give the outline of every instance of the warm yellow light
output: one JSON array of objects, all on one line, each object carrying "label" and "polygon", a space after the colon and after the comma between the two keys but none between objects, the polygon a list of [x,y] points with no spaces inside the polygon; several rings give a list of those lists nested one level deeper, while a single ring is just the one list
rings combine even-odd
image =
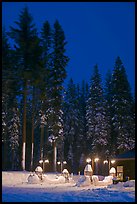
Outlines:
[{"label": "warm yellow light", "polygon": [[43,160],[40,160],[39,163],[43,163]]},{"label": "warm yellow light", "polygon": [[90,163],[91,161],[90,157],[89,159],[88,157],[86,160],[87,163]]},{"label": "warm yellow light", "polygon": [[99,161],[99,158],[95,158],[94,161],[97,162]]},{"label": "warm yellow light", "polygon": [[106,161],[105,159],[103,163],[105,164],[108,163],[107,159]]},{"label": "warm yellow light", "polygon": [[65,161],[63,161],[63,164],[67,164],[67,162]]},{"label": "warm yellow light", "polygon": [[49,163],[49,160],[47,159],[43,162],[48,163]]},{"label": "warm yellow light", "polygon": [[111,160],[112,165],[114,162],[115,164],[115,160]]},{"label": "warm yellow light", "polygon": [[57,163],[58,165],[62,163],[60,162],[59,160]]}]

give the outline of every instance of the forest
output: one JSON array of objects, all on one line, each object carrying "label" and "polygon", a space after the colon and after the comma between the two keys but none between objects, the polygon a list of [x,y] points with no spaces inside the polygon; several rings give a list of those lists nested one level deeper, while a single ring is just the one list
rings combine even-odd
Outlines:
[{"label": "forest", "polygon": [[57,161],[61,162],[66,161],[68,169],[72,172],[77,172],[82,169],[85,164],[85,160],[88,156],[93,157],[97,156],[106,159],[135,148],[135,101],[128,79],[125,68],[119,56],[115,59],[113,73],[109,69],[103,86],[102,77],[97,63],[93,68],[93,72],[90,78],[90,84],[83,80],[80,84],[76,84],[71,77],[66,88],[64,84],[67,74],[66,68],[69,63],[69,56],[66,56],[66,43],[65,34],[58,20],[56,20],[52,28],[47,19],[39,32],[27,7],[26,6],[20,13],[18,20],[15,27],[11,27],[8,33],[3,26],[2,33],[2,170],[25,170],[34,171],[40,160],[49,160],[47,167],[47,171],[58,171]]}]

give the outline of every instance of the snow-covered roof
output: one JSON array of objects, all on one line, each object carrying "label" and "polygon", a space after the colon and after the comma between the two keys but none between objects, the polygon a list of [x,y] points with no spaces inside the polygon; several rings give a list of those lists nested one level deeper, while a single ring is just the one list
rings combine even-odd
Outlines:
[{"label": "snow-covered roof", "polygon": [[128,159],[126,160],[131,159],[135,159],[135,148],[129,151],[127,151],[122,154],[117,155],[115,158],[117,160],[121,160]]},{"label": "snow-covered roof", "polygon": [[93,171],[91,165],[89,164],[87,164],[84,170],[85,171],[93,172],[91,171]]}]

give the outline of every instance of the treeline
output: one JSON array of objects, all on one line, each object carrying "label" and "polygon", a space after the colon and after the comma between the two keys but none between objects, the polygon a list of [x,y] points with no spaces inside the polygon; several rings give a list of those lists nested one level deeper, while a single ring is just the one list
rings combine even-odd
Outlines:
[{"label": "treeline", "polygon": [[[101,78],[97,65],[95,65],[90,84],[83,81],[81,85],[76,85],[71,79],[66,89],[62,86],[67,76],[66,69],[69,59],[65,54],[65,49],[66,43],[64,31],[58,21],[56,20],[52,28],[48,21],[44,23],[40,33],[37,30],[32,17],[26,6],[21,12],[19,16],[19,20],[15,22],[16,27],[10,27],[10,31],[6,32],[4,27],[2,33],[2,166],[3,170],[33,170],[38,164],[40,159],[50,159],[49,170],[58,170],[56,165],[58,161],[62,161],[66,160],[68,167],[71,171],[76,172],[81,169],[85,161],[86,156],[93,156],[97,155],[106,158],[130,149],[134,148],[135,144],[135,113],[134,100],[131,93],[130,87],[123,64],[119,56],[116,60],[113,72],[107,74],[105,87],[102,86]],[[13,40],[12,46],[8,43]]]}]

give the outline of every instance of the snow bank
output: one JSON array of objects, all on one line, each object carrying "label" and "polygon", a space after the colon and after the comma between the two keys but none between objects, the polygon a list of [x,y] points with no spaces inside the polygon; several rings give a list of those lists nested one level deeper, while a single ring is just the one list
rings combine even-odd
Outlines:
[{"label": "snow bank", "polygon": [[[111,188],[99,186],[95,186],[89,181],[89,177],[87,177],[76,175],[73,176],[74,181],[77,182],[77,185],[71,182],[67,183],[64,182],[64,179],[61,174],[51,173],[47,173],[42,177],[44,177],[44,181],[38,184],[34,184],[30,185],[27,180],[31,172],[17,172],[2,172],[2,202],[135,202],[135,185],[134,187],[135,181],[130,180],[124,184],[131,186],[131,182],[133,187],[124,187],[122,183],[112,184],[115,188]],[[77,187],[79,182],[79,187],[81,184],[81,188]]]},{"label": "snow bank", "polygon": [[7,171],[9,172],[3,171],[2,174],[2,184],[7,185],[14,185],[19,183],[28,182],[27,179],[30,173],[31,172],[23,171]]},{"label": "snow bank", "polygon": [[31,184],[35,184],[40,183],[40,180],[38,176],[34,173],[35,174],[30,174],[28,178],[28,183]]},{"label": "snow bank", "polygon": [[130,180],[125,182],[120,182],[116,184],[112,184],[107,187],[110,188],[114,188],[118,189],[126,187],[124,188],[129,187],[135,188],[135,180]]},{"label": "snow bank", "polygon": [[91,181],[89,176],[81,176],[78,180],[76,184],[77,187],[80,187],[91,186]]}]

